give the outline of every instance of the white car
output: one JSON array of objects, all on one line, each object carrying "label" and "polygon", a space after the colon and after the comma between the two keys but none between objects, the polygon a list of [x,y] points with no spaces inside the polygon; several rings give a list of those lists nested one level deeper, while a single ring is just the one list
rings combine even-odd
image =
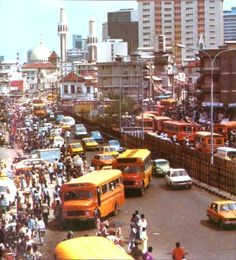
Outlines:
[{"label": "white car", "polygon": [[75,126],[76,122],[75,124],[75,119],[73,117],[69,116],[64,116],[61,121],[60,123],[65,125],[65,124],[71,127]]},{"label": "white car", "polygon": [[171,168],[166,174],[165,177],[165,181],[167,185],[168,186],[172,188],[180,187],[184,187],[191,188],[192,184],[192,180],[190,176],[188,174],[186,170],[182,168],[179,168],[175,169]]},{"label": "white car", "polygon": [[4,176],[5,177],[0,177],[0,196],[3,195],[6,200],[6,205],[7,207],[11,206],[11,204],[15,201],[15,197],[17,192],[17,189],[15,185],[13,180],[11,178]]},{"label": "white car", "polygon": [[55,136],[53,140],[53,147],[57,147],[61,148],[64,144],[64,138],[60,136]]}]

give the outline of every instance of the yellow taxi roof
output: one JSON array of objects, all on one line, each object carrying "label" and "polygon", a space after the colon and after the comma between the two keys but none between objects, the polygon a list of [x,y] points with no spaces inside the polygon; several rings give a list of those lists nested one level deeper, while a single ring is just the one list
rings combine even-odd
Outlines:
[{"label": "yellow taxi roof", "polygon": [[236,203],[236,201],[230,200],[219,200],[221,201],[216,201],[213,203],[220,204],[225,204],[232,203]]}]

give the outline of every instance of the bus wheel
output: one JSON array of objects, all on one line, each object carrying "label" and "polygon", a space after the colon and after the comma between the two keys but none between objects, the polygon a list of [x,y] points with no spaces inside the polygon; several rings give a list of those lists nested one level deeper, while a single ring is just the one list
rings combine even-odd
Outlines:
[{"label": "bus wheel", "polygon": [[119,211],[119,205],[120,204],[116,203],[115,204],[113,215],[116,216],[117,216],[117,215]]},{"label": "bus wheel", "polygon": [[144,183],[140,189],[140,195],[143,196],[145,191],[144,185]]}]

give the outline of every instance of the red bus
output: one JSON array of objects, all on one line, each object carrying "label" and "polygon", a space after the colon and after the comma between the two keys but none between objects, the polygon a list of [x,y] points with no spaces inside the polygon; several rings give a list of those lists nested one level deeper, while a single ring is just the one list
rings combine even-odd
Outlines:
[{"label": "red bus", "polygon": [[173,121],[164,121],[163,124],[164,128],[163,129],[164,133],[166,133],[170,139],[171,137],[172,139],[173,135],[176,135],[176,140],[181,143],[181,142],[185,141],[186,138],[188,138],[189,142],[194,142],[194,138],[195,132],[199,130],[199,126],[193,123],[189,123],[182,121],[177,121],[171,120]]}]

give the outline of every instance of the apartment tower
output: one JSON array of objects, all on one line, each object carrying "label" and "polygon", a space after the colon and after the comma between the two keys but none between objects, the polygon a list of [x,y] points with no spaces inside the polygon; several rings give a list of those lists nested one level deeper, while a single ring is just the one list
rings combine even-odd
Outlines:
[{"label": "apartment tower", "polygon": [[[223,0],[144,0],[137,0],[139,13],[139,47],[154,47],[156,39],[158,39],[159,35],[164,35],[165,37],[166,48],[172,48],[177,61],[177,62],[186,59],[194,59],[197,51],[192,49],[199,49],[199,39],[204,40],[201,46],[205,49],[215,49],[223,44]],[[181,49],[176,47],[176,43],[181,43],[187,47]]]}]

